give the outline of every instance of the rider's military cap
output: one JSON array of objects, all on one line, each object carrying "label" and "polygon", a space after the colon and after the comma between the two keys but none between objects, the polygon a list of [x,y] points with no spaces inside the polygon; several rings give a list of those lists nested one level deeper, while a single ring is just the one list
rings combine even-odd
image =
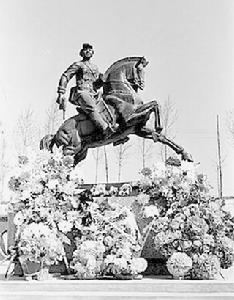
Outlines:
[{"label": "rider's military cap", "polygon": [[93,46],[88,43],[83,43],[82,50],[91,49],[93,49]]}]

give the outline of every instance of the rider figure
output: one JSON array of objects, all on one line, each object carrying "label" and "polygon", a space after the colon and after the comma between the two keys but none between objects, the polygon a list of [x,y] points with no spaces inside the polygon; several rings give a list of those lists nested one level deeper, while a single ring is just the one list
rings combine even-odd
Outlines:
[{"label": "rider figure", "polygon": [[59,82],[58,91],[57,89],[58,95],[56,102],[59,104],[59,108],[65,110],[65,101],[63,95],[65,94],[67,85],[71,78],[75,75],[76,81],[76,86],[71,89],[70,93],[69,100],[72,104],[76,105],[86,114],[87,114],[94,124],[105,137],[109,136],[113,131],[103,119],[97,110],[96,103],[97,94],[97,90],[102,87],[103,84],[102,75],[99,71],[96,65],[95,65],[90,61],[94,53],[93,46],[87,43],[84,43],[82,48],[79,53],[82,58],[82,60],[78,62],[75,62],[71,65],[68,68],[62,75]]}]

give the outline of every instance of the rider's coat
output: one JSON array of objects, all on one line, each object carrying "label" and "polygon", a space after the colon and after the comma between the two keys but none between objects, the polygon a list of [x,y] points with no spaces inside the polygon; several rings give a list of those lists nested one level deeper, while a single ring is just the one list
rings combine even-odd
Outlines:
[{"label": "rider's coat", "polygon": [[99,78],[99,71],[96,65],[95,65],[90,62],[84,61],[80,61],[74,63],[68,67],[68,68],[62,75],[59,83],[58,92],[63,94],[66,90],[67,85],[70,80],[73,76],[75,76],[76,82],[76,92],[78,93],[84,91],[92,95],[96,95],[96,90],[100,87]]}]

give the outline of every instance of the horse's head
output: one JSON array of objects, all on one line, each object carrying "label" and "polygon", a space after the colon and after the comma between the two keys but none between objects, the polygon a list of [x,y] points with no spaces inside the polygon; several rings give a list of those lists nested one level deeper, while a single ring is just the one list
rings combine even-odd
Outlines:
[{"label": "horse's head", "polygon": [[[120,84],[121,82],[124,84],[128,83],[135,92],[137,92],[139,88],[143,90],[145,83],[144,72],[144,68],[147,66],[148,62],[145,58],[146,57],[127,57],[116,62],[107,70],[104,76],[105,82],[107,83],[108,87],[113,89],[114,90],[118,88],[119,89],[121,88]],[[125,91],[126,87],[126,86],[123,85],[122,87]]]},{"label": "horse's head", "polygon": [[136,93],[139,87],[142,91],[145,86],[145,74],[144,69],[148,64],[149,62],[144,58],[146,57],[142,57],[134,64],[133,69],[134,67],[133,71],[134,77],[127,80],[131,83]]}]

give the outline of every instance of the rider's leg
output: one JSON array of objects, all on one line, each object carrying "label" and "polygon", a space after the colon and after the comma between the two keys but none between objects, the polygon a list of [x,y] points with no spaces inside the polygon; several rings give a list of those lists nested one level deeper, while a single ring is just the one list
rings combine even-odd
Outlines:
[{"label": "rider's leg", "polygon": [[82,92],[79,94],[78,103],[83,111],[88,115],[95,126],[100,132],[106,136],[109,135],[114,132],[113,131],[109,126],[103,119],[99,113],[98,112],[96,107],[95,100],[89,93],[85,92]]}]

